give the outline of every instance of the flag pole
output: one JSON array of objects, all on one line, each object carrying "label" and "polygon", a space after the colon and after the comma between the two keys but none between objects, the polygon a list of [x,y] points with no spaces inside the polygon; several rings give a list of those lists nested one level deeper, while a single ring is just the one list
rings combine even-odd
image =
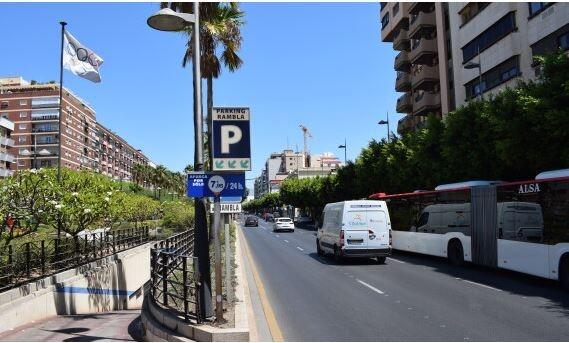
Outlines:
[{"label": "flag pole", "polygon": [[[60,72],[59,95],[59,105],[58,128],[59,135],[58,144],[57,181],[59,185],[61,182],[61,166],[62,144],[62,127],[63,89],[63,59],[64,39],[66,22],[62,21],[60,22],[61,28],[61,40],[60,63]],[[58,216],[57,236],[59,239],[61,232],[61,218],[62,217]]]}]

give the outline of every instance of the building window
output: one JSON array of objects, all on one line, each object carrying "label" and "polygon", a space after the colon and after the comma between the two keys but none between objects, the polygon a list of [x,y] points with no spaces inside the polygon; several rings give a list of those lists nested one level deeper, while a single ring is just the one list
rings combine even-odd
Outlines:
[{"label": "building window", "polygon": [[389,12],[387,12],[383,17],[381,21],[382,26],[381,29],[383,30],[389,23]]},{"label": "building window", "polygon": [[19,136],[18,141],[18,142],[22,143],[26,142],[26,137],[24,136]]},{"label": "building window", "polygon": [[529,13],[529,18],[532,18],[542,12],[547,8],[553,4],[552,2],[530,2],[528,3]]},{"label": "building window", "polygon": [[394,6],[393,7],[393,16],[394,16],[398,13],[399,9],[399,2],[396,2]]},{"label": "building window", "polygon": [[467,62],[477,55],[503,38],[516,29],[515,18],[515,12],[510,12],[495,23],[463,47],[462,46],[463,58],[463,63]]},{"label": "building window", "polygon": [[560,49],[565,50],[569,49],[569,32],[562,34],[558,39],[558,45]]},{"label": "building window", "polygon": [[464,26],[467,23],[479,13],[486,8],[489,4],[490,3],[484,2],[469,2],[459,13],[461,19],[461,23],[460,27]]},{"label": "building window", "polygon": [[19,126],[18,126],[20,130],[24,130],[28,127],[27,126],[26,124],[19,124]]},{"label": "building window", "polygon": [[26,112],[20,112],[19,116],[21,117],[19,118],[23,118],[27,117],[27,116]]},{"label": "building window", "polygon": [[380,2],[380,11],[382,11],[385,7],[387,4],[387,2]]},{"label": "building window", "polygon": [[479,95],[487,91],[520,75],[519,62],[519,56],[512,57],[486,72],[482,76],[482,80],[481,84],[478,77],[477,77],[465,84],[466,97],[469,99]]}]

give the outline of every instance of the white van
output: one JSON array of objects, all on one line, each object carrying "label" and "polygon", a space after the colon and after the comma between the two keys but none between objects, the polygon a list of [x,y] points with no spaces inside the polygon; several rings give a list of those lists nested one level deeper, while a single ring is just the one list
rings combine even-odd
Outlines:
[{"label": "white van", "polygon": [[375,257],[379,263],[385,263],[386,258],[391,252],[391,225],[387,206],[385,201],[371,200],[355,200],[328,204],[324,208],[321,222],[318,229],[316,244],[318,255],[333,254],[335,261],[340,262],[343,257]]}]

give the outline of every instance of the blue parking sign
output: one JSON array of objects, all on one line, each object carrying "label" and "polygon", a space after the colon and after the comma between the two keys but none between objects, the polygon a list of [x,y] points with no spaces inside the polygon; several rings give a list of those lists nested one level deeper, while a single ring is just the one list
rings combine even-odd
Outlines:
[{"label": "blue parking sign", "polygon": [[194,172],[188,174],[187,191],[188,197],[212,197],[216,196],[229,197],[242,197],[245,189],[245,173],[206,173]]},{"label": "blue parking sign", "polygon": [[251,170],[250,131],[250,113],[249,108],[243,107],[214,107],[213,112],[212,135],[212,154],[213,170],[218,171],[246,171]]}]

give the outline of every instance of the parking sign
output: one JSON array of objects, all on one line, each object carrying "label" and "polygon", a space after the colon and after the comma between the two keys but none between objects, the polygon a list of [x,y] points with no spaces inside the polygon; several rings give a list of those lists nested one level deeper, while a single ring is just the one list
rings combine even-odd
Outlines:
[{"label": "parking sign", "polygon": [[248,107],[213,107],[212,144],[212,154],[213,170],[218,171],[247,171],[251,170],[250,135],[250,112]]}]

